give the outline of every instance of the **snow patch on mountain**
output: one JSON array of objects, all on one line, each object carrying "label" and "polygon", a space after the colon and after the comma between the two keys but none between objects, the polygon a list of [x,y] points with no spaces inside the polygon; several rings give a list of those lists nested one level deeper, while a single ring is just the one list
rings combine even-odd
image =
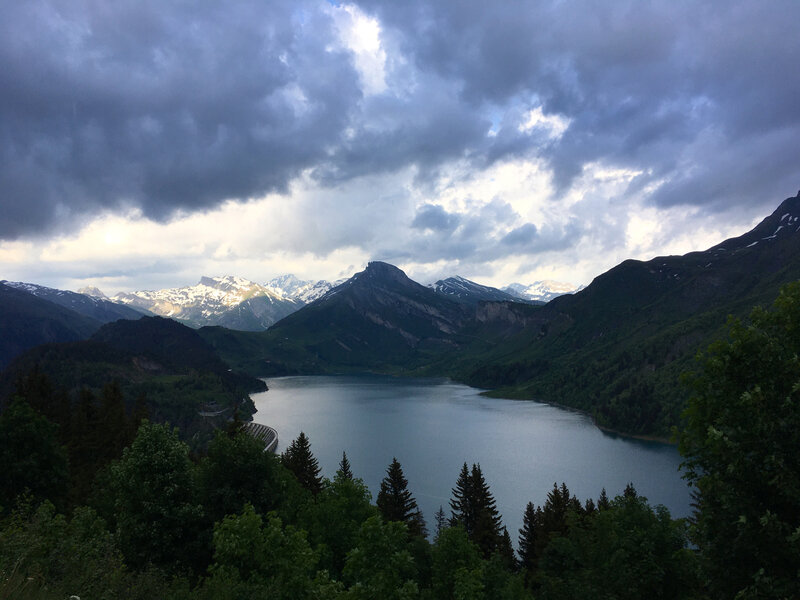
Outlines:
[{"label": "snow patch on mountain", "polygon": [[219,316],[253,298],[260,298],[262,303],[277,305],[289,303],[297,304],[295,300],[289,299],[272,289],[241,277],[234,276],[212,277],[203,276],[197,285],[157,290],[148,290],[117,294],[112,300],[129,305],[146,309],[158,315],[197,322],[199,324],[212,324],[213,318]]},{"label": "snow patch on mountain", "polygon": [[574,293],[584,288],[585,286],[575,286],[574,284],[559,282],[551,280],[542,280],[526,285],[518,283],[513,283],[501,289],[506,292],[514,296],[528,300],[533,301],[547,302],[556,297],[566,294]]}]

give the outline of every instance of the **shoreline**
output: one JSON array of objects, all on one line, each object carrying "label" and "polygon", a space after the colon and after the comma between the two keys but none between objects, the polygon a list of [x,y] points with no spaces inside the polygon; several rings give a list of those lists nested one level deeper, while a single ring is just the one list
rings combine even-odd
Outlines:
[{"label": "shoreline", "polygon": [[667,437],[651,434],[634,434],[622,431],[606,426],[599,424],[595,418],[587,412],[578,408],[554,402],[533,398],[526,398],[514,397],[510,394],[504,395],[501,389],[487,389],[481,392],[481,395],[486,397],[519,401],[531,401],[556,407],[560,409],[578,413],[588,417],[592,421],[593,425],[603,432],[621,437],[643,441],[654,442],[677,447],[677,442],[673,441],[671,436]]}]

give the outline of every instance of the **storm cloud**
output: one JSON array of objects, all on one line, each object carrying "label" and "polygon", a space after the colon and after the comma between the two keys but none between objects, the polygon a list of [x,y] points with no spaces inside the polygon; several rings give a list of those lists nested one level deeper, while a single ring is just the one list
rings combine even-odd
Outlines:
[{"label": "storm cloud", "polygon": [[[291,196],[292,186],[301,180],[326,189],[411,171],[423,201],[382,211],[407,220],[387,253],[422,261],[448,258],[483,260],[573,246],[588,229],[572,227],[567,218],[550,225],[518,211],[507,218],[489,214],[491,207],[444,207],[436,197],[444,173],[456,163],[465,174],[508,161],[530,160],[548,171],[551,201],[558,203],[576,189],[587,170],[617,170],[631,174],[612,200],[637,202],[665,210],[683,205],[711,212],[746,206],[770,207],[800,187],[800,78],[798,74],[800,5],[794,1],[672,2],[529,2],[495,5],[482,1],[358,2],[340,5],[307,0],[212,3],[125,1],[112,3],[41,1],[3,4],[0,13],[0,239],[10,240],[69,230],[103,214],[136,214],[159,222],[273,194]],[[325,253],[348,243],[361,205],[348,201],[321,211],[319,200],[315,214],[331,213],[342,228],[328,227]],[[393,197],[393,190],[376,190],[368,209],[381,214],[380,199]]]}]

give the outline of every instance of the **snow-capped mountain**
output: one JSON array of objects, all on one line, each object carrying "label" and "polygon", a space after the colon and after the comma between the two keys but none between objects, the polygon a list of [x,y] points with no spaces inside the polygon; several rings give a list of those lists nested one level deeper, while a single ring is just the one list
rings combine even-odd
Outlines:
[{"label": "snow-capped mountain", "polygon": [[105,295],[99,296],[57,289],[30,283],[5,281],[1,283],[72,310],[80,314],[97,320],[103,323],[124,319],[138,319],[148,313],[110,300]]},{"label": "snow-capped mountain", "polygon": [[460,276],[454,276],[428,285],[428,287],[439,293],[447,296],[451,299],[472,304],[476,304],[481,301],[507,301],[526,302],[527,300],[521,297],[513,295],[499,289],[482,285],[467,279]]},{"label": "snow-capped mountain", "polygon": [[77,293],[100,299],[108,300],[108,297],[98,288],[94,286],[88,286],[77,290]]},{"label": "snow-capped mountain", "polygon": [[300,308],[305,303],[285,296],[273,288],[236,276],[218,277],[202,277],[197,285],[151,291],[140,291],[117,294],[112,300],[149,311],[155,314],[176,319],[195,326],[220,325],[235,329],[262,331],[278,320]]},{"label": "snow-capped mountain", "polygon": [[346,278],[338,280],[332,283],[325,280],[314,281],[308,280],[301,280],[291,273],[274,278],[267,283],[267,286],[286,298],[298,300],[306,304],[310,303],[326,294],[328,291],[346,281]]},{"label": "snow-capped mountain", "polygon": [[535,281],[528,285],[517,283],[513,283],[501,289],[505,292],[515,297],[531,301],[548,302],[558,296],[570,293],[574,293],[584,288],[586,286],[578,286],[568,283],[559,282],[551,280]]}]

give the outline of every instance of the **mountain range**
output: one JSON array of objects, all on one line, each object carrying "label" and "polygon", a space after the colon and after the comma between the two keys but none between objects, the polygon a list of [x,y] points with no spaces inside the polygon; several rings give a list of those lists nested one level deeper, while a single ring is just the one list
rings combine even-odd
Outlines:
[{"label": "mountain range", "polygon": [[[449,277],[426,287],[411,280],[399,268],[377,260],[343,283],[305,282],[287,274],[265,286],[237,277],[202,278],[197,286],[130,294],[124,307],[91,289],[94,298],[21,283],[0,282],[0,365],[35,344],[73,341],[73,346],[39,346],[17,358],[14,369],[61,356],[48,364],[59,373],[61,361],[92,377],[125,375],[133,386],[143,374],[141,357],[162,356],[152,360],[163,367],[165,340],[175,334],[221,357],[207,382],[224,381],[225,367],[254,376],[359,372],[448,376],[505,397],[542,399],[581,409],[592,415],[600,426],[633,434],[665,436],[679,420],[686,393],[678,384],[680,373],[691,367],[695,352],[723,333],[728,315],[745,316],[754,305],[771,305],[781,286],[800,277],[800,196],[789,198],[751,231],[702,251],[644,261],[627,260],[599,276],[577,293],[561,295],[544,304],[517,296],[537,292],[513,285],[505,291],[480,285],[460,277]],[[139,310],[162,311],[196,326],[225,319],[238,325],[239,331],[218,325],[171,330],[167,320],[135,319]],[[113,348],[113,334],[129,340],[125,357],[112,360],[75,342],[93,336],[89,342]],[[151,389],[161,389],[179,375],[163,370]],[[285,308],[286,314],[264,331],[267,320]],[[121,308],[126,320],[103,326]],[[190,367],[195,379],[202,379],[202,368]],[[85,362],[85,356],[94,356],[100,363]],[[81,384],[63,372],[60,378]]]},{"label": "mountain range", "polygon": [[745,316],[754,305],[770,305],[783,284],[800,278],[800,195],[786,200],[750,232],[701,251],[679,256],[658,257],[648,261],[628,260],[601,275],[578,293],[560,296],[541,306],[509,301],[464,302],[457,292],[463,287],[461,281],[439,282],[430,289],[415,283],[396,267],[375,261],[344,284],[261,333],[247,334],[208,327],[199,331],[229,362],[254,374],[327,373],[365,370],[399,374],[446,375],[505,397],[543,399],[588,411],[601,426],[634,434],[666,436],[679,419],[686,393],[679,385],[680,373],[691,367],[695,353],[723,332],[728,315]]}]

